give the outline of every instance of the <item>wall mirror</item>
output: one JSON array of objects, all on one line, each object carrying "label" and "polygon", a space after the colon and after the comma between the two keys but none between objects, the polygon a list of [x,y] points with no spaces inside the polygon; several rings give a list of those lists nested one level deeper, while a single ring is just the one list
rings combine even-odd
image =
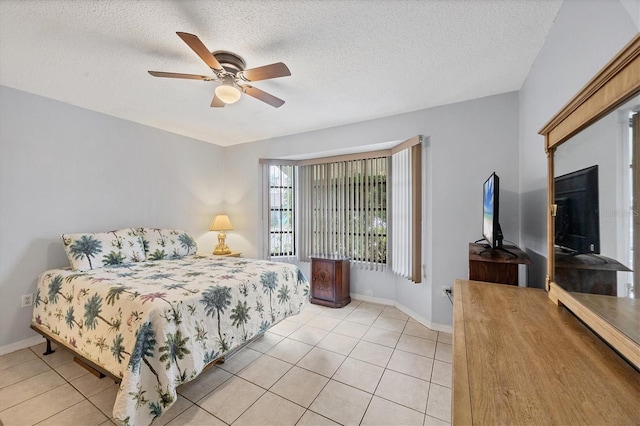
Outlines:
[{"label": "wall mirror", "polygon": [[640,35],[638,35],[555,116],[540,132],[545,136],[549,167],[548,180],[548,262],[547,289],[552,300],[567,307],[636,367],[640,368],[640,246],[640,67]]}]

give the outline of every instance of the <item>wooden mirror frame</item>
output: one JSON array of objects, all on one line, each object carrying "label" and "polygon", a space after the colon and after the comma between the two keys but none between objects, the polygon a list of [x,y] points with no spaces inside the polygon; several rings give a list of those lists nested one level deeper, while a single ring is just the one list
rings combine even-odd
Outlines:
[{"label": "wooden mirror frame", "polygon": [[547,265],[546,288],[549,298],[558,304],[565,306],[610,345],[631,362],[636,368],[640,369],[640,344],[632,340],[606,321],[606,320],[573,297],[571,293],[566,291],[554,281],[554,269],[555,265],[554,250],[554,154],[557,147],[640,92],[640,34],[638,34],[575,96],[538,132],[545,137],[545,148],[548,160],[547,228]]}]

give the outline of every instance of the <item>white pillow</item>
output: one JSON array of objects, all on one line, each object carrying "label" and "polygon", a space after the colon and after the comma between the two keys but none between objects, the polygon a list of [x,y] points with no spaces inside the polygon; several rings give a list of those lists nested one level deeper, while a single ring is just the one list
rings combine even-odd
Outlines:
[{"label": "white pillow", "polygon": [[114,267],[131,263],[146,261],[146,255],[142,240],[135,229],[129,228],[101,233],[62,234],[63,245],[72,267],[75,271],[87,271],[104,267]]},{"label": "white pillow", "polygon": [[178,229],[146,228],[138,228],[137,231],[142,238],[147,260],[153,260],[174,259],[196,254],[197,249],[197,245],[195,241],[186,231]]}]

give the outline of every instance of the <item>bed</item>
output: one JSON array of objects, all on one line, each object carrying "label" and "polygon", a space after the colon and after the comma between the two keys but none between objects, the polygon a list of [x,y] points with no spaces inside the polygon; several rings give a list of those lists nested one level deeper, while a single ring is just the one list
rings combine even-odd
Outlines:
[{"label": "bed", "polygon": [[[32,328],[47,337],[69,348],[81,358],[120,379],[120,386],[113,409],[113,417],[127,425],[148,425],[175,403],[177,386],[195,379],[207,366],[261,334],[284,318],[298,313],[308,300],[309,286],[307,279],[295,265],[258,260],[195,254],[184,254],[164,249],[168,256],[155,255],[155,260],[148,260],[150,251],[147,243],[134,262],[127,255],[127,241],[120,241],[124,250],[112,255],[107,251],[93,256],[93,265],[86,271],[86,250],[82,259],[84,267],[74,265],[70,268],[49,270],[40,275],[34,300]],[[81,239],[76,236],[62,240],[69,246]],[[104,263],[95,268],[101,258]],[[114,258],[123,260],[113,263]]]}]

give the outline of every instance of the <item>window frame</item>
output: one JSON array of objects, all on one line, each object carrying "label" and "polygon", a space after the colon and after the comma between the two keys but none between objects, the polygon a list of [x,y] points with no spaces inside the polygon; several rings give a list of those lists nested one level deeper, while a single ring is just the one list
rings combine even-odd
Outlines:
[{"label": "window frame", "polygon": [[[297,255],[296,232],[296,180],[297,170],[295,165],[289,164],[270,164],[268,167],[268,190],[269,194],[268,199],[268,256],[273,258],[284,257],[294,257]],[[290,217],[290,229],[283,229],[282,222],[285,211],[288,212]],[[280,219],[280,225],[279,230],[274,230],[273,225],[273,215],[276,211]],[[282,250],[285,246],[282,239],[286,235],[290,235],[290,250]],[[280,195],[280,204],[275,208],[273,202],[274,190],[276,195]],[[285,191],[289,193],[289,201],[284,208],[282,201],[286,197],[282,195]],[[278,236],[275,240],[279,240],[279,250],[274,252],[274,235]],[[290,184],[285,184],[282,179],[286,176],[289,176]],[[283,167],[289,170],[290,175],[283,171]],[[274,183],[274,176],[277,176],[277,181]],[[275,170],[277,175],[272,174]]]},{"label": "window frame", "polygon": [[[389,149],[298,160],[286,159],[259,159],[259,163],[262,167],[263,208],[263,226],[269,227],[269,213],[265,209],[269,202],[269,198],[266,194],[270,191],[268,183],[269,175],[267,165],[283,165],[304,166],[381,157],[387,157],[391,162],[391,157],[399,151],[411,150],[411,185],[401,190],[408,191],[404,195],[412,200],[410,206],[411,235],[407,237],[408,244],[400,247],[404,257],[402,263],[408,264],[406,271],[402,272],[397,269],[395,252],[399,251],[395,239],[397,230],[391,214],[395,211],[394,198],[398,190],[394,186],[395,172],[391,164],[387,165],[386,186],[386,244],[385,263],[366,264],[366,262],[356,261],[363,268],[379,270],[379,265],[390,266],[393,273],[401,276],[417,284],[421,282],[423,255],[422,241],[423,237],[422,208],[423,197],[422,180],[424,178],[422,160],[422,146],[426,140],[423,136],[418,135],[398,143]],[[310,197],[299,190],[310,177],[305,168],[296,167],[296,189],[297,201],[295,202],[294,213],[296,217],[295,242],[296,246],[294,257],[299,261],[306,262],[310,261],[310,256],[318,253],[311,253],[313,235],[307,224],[311,222],[312,203]],[[270,252],[269,243],[263,239],[263,254],[268,258]],[[271,233],[261,235],[270,237]]]}]

